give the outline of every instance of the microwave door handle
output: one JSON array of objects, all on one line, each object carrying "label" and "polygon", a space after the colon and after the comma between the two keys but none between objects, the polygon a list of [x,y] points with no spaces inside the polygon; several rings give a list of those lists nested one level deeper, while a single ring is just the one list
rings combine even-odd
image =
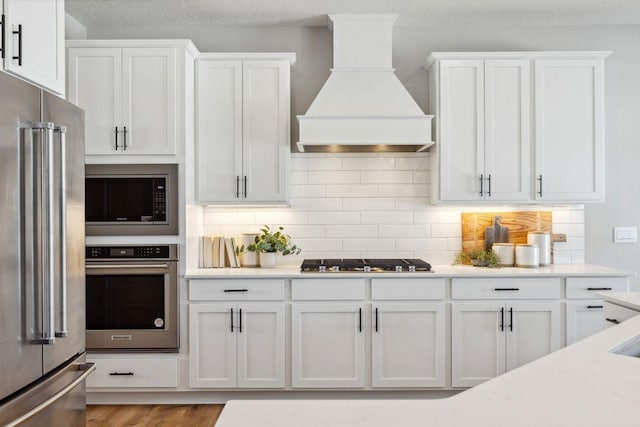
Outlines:
[{"label": "microwave door handle", "polygon": [[93,264],[87,264],[85,269],[141,269],[164,268],[169,268],[168,264],[142,264],[138,265],[132,264],[99,264],[101,265]]},{"label": "microwave door handle", "polygon": [[65,126],[60,126],[55,128],[55,132],[59,137],[59,142],[58,146],[60,155],[60,162],[58,170],[60,183],[58,200],[59,202],[59,223],[60,277],[60,286],[59,290],[60,294],[59,310],[60,320],[60,330],[55,332],[55,336],[60,338],[68,336],[67,323],[67,282],[66,229],[66,132],[67,130]]}]

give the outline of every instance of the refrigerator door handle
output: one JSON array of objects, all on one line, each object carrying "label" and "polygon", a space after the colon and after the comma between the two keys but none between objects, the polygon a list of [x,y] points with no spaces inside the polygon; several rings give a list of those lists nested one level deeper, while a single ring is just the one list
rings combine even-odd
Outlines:
[{"label": "refrigerator door handle", "polygon": [[54,185],[53,180],[53,155],[52,144],[55,125],[50,122],[37,122],[26,126],[32,133],[30,149],[23,147],[23,151],[28,153],[25,163],[25,184],[24,188],[25,212],[25,236],[31,243],[27,250],[31,252],[32,260],[32,271],[28,272],[33,282],[35,309],[33,315],[34,321],[34,338],[30,341],[34,344],[54,344],[55,340],[54,299],[54,264],[52,259],[54,252],[54,230],[52,206]]},{"label": "refrigerator door handle", "polygon": [[18,426],[44,410],[69,393],[86,379],[96,369],[95,364],[96,363],[89,362],[83,363],[74,364],[77,371],[81,374],[70,383],[36,407],[25,413],[18,418],[5,425],[5,427],[13,427]]},{"label": "refrigerator door handle", "polygon": [[60,267],[60,298],[59,303],[60,329],[55,332],[55,337],[62,338],[68,336],[67,321],[67,279],[66,234],[66,136],[67,128],[64,126],[56,126],[54,131],[59,137],[59,142],[58,146],[60,159],[59,172],[60,185],[58,198],[59,220],[59,245]]}]

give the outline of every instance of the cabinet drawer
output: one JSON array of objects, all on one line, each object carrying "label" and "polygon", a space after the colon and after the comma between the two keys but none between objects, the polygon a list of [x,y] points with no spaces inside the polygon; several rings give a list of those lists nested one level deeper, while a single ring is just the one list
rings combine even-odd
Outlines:
[{"label": "cabinet drawer", "polygon": [[629,319],[638,315],[640,315],[640,312],[605,301],[603,305],[604,305],[604,316],[605,326],[609,327]]},{"label": "cabinet drawer", "polygon": [[363,300],[365,295],[365,279],[296,279],[292,280],[292,300]]},{"label": "cabinet drawer", "polygon": [[103,359],[101,358],[93,359],[89,357],[87,361],[96,363],[96,371],[88,377],[86,384],[88,388],[131,388],[135,387],[146,388],[156,388],[177,387],[177,359],[144,359],[140,358],[120,359]]},{"label": "cabinet drawer", "polygon": [[594,277],[590,278],[566,278],[566,299],[588,299],[599,298],[595,293],[602,291],[628,291],[628,278],[624,277]]},{"label": "cabinet drawer", "polygon": [[189,300],[227,301],[230,300],[236,301],[251,300],[284,300],[284,295],[285,281],[282,279],[226,279],[222,280],[214,279],[198,279],[189,281]]},{"label": "cabinet drawer", "polygon": [[433,279],[415,278],[413,279],[372,279],[372,300],[440,300],[444,299],[445,279]]},{"label": "cabinet drawer", "polygon": [[560,298],[560,278],[475,278],[471,279],[452,279],[452,299],[556,299]]}]

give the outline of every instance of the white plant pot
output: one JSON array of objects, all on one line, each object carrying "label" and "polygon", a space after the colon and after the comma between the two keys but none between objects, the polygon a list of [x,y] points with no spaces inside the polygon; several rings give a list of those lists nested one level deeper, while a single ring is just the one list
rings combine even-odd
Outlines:
[{"label": "white plant pot", "polygon": [[259,235],[256,233],[243,233],[240,239],[239,246],[244,246],[246,250],[240,255],[239,260],[242,267],[259,267],[258,258],[258,253],[254,252],[248,252],[246,249],[250,244],[254,243],[255,237]]},{"label": "white plant pot", "polygon": [[263,268],[274,268],[277,262],[277,256],[278,254],[274,252],[270,252],[268,253],[260,253],[259,260],[260,258],[260,266]]}]

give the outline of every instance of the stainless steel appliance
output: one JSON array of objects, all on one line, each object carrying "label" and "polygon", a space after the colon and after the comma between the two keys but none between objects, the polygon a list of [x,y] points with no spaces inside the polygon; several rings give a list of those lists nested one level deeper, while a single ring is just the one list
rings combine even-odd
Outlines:
[{"label": "stainless steel appliance", "polygon": [[178,235],[178,187],[177,164],[132,164],[128,165],[116,164],[86,165],[86,235]]},{"label": "stainless steel appliance", "polygon": [[43,426],[85,426],[85,392],[84,379],[96,368],[84,362],[85,339],[84,212],[84,111],[61,99],[13,77],[0,73],[0,218],[2,225],[0,236],[0,425]]},{"label": "stainless steel appliance", "polygon": [[304,259],[301,266],[301,272],[319,272],[323,273],[328,272],[400,272],[404,273],[421,272],[432,272],[430,264],[420,259],[357,259]]},{"label": "stainless steel appliance", "polygon": [[174,352],[178,350],[178,311],[177,288],[178,284],[177,269],[177,244],[169,245],[137,246],[91,246],[86,248],[86,305],[87,329],[86,334],[87,348],[91,350],[124,350]]}]

